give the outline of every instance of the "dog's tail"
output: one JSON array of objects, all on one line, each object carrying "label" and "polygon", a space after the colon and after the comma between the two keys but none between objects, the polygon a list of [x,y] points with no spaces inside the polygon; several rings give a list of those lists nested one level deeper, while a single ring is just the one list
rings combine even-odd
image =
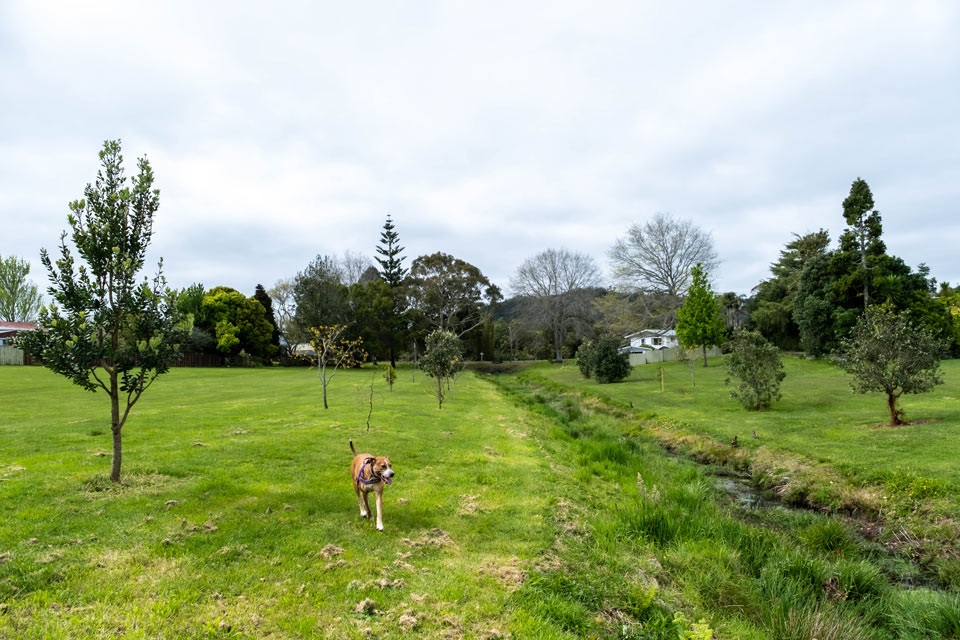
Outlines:
[{"label": "dog's tail", "polygon": [[349,441],[351,451],[356,455],[357,452],[356,451],[353,444],[352,440]]}]

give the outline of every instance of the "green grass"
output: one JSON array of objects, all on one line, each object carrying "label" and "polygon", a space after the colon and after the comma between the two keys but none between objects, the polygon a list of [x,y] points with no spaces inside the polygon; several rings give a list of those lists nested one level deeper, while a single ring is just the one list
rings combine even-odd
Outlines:
[{"label": "green grass", "polygon": [[[871,429],[875,437],[904,432],[875,427],[868,406],[834,408],[826,396],[862,401],[834,383],[832,370],[798,360],[787,372],[808,386],[795,397],[794,436],[774,437],[780,409],[753,415],[717,399],[725,393],[713,370],[696,369],[694,387],[685,368],[668,371],[666,393],[637,370],[626,384],[600,386],[580,380],[574,367],[549,367],[489,378],[464,373],[439,411],[424,375],[403,369],[392,393],[374,370],[340,371],[330,387],[331,408],[324,411],[316,373],[305,369],[173,370],[146,393],[124,430],[124,483],[109,483],[110,443],[106,397],[84,392],[41,368],[0,367],[4,420],[0,422],[0,638],[118,637],[561,638],[927,639],[960,638],[959,596],[927,587],[903,589],[897,580],[921,571],[860,536],[855,523],[810,512],[779,509],[742,511],[699,464],[664,451],[664,432],[720,443],[739,433],[742,455],[815,457],[803,443],[830,440],[816,425],[848,420],[854,429]],[[350,438],[362,449],[390,454],[399,475],[385,495],[385,533],[359,517],[348,474]],[[883,468],[864,453],[833,451],[824,469],[870,467],[897,495],[917,493],[916,477],[940,482],[939,517],[956,501],[953,477],[932,467]],[[923,568],[923,580],[939,570],[946,585],[958,571],[943,546],[941,564]],[[697,458],[706,448],[695,441],[684,445]],[[803,410],[802,394],[821,408]],[[907,404],[910,417],[921,419],[917,405]]]},{"label": "green grass", "polygon": [[815,463],[823,463],[862,482],[889,486],[892,491],[911,494],[916,501],[947,494],[958,496],[960,488],[960,390],[960,359],[943,362],[945,384],[930,393],[905,396],[900,400],[912,424],[898,428],[889,427],[885,399],[881,394],[853,394],[847,376],[829,362],[786,357],[784,362],[787,375],[782,386],[783,399],[767,411],[748,412],[729,396],[729,388],[724,384],[727,374],[719,359],[714,358],[709,367],[672,363],[665,365],[666,388],[661,392],[657,365],[637,366],[624,384],[601,385],[581,377],[573,366],[537,369],[537,373],[569,388],[600,396],[646,419],[663,419],[717,443],[729,443],[735,435],[742,448],[796,456]]},{"label": "green grass", "polygon": [[[514,613],[506,606],[518,578],[552,537],[544,522],[550,497],[546,462],[537,453],[535,427],[484,382],[464,375],[443,410],[438,412],[421,373],[403,372],[392,393],[372,371],[339,372],[331,388],[331,410],[323,411],[316,374],[305,369],[221,370],[173,370],[144,395],[125,428],[123,485],[108,482],[110,441],[106,396],[84,392],[41,368],[0,367],[4,419],[0,427],[0,582],[0,637],[207,637],[228,633],[238,637],[365,637],[370,633],[391,637],[425,637],[453,629],[471,636],[512,625]],[[385,494],[385,534],[360,518],[349,478],[350,438],[360,449],[391,454],[399,476]],[[366,426],[371,381],[376,386],[370,431]],[[367,598],[376,603],[370,614],[356,611]]]}]

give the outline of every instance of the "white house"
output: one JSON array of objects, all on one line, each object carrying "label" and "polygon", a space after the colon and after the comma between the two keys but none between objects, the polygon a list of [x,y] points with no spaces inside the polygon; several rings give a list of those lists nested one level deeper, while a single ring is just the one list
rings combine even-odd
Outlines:
[{"label": "white house", "polygon": [[657,350],[669,348],[674,348],[679,346],[676,331],[672,329],[665,330],[647,329],[627,335],[625,338],[629,343],[631,350],[635,349],[640,350]]}]

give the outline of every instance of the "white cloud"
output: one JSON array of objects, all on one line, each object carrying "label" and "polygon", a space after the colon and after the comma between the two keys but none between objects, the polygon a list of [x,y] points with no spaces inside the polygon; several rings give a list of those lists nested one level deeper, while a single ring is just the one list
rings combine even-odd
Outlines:
[{"label": "white cloud", "polygon": [[228,284],[244,291],[293,275],[318,254],[352,250],[372,255],[386,214],[393,214],[408,259],[440,250],[472,262],[504,288],[521,261],[550,247],[591,254],[606,270],[606,250],[630,224],[662,211],[693,220],[713,234],[723,261],[716,287],[748,293],[793,235],[827,227],[835,239],[842,227],[840,204],[857,175],[869,181],[884,219],[888,248],[914,266],[925,261],[940,280],[960,281],[953,210],[960,197],[956,110],[960,72],[959,8],[947,0],[774,3],[626,2],[522,4],[492,3],[235,3],[9,2],[0,7],[0,83],[6,116],[0,124],[0,253],[35,258],[40,246],[54,246],[66,221],[66,207],[96,175],[96,152],[104,139],[121,137],[131,172],[136,156],[149,156],[162,192],[154,245],[173,284]]}]

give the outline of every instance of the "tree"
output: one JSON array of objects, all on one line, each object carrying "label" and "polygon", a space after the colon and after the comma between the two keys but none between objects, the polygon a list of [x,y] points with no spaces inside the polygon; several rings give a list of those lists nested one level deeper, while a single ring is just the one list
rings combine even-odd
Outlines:
[{"label": "tree", "polygon": [[43,301],[36,285],[26,280],[30,270],[29,262],[11,255],[6,258],[0,257],[0,320],[12,322],[28,322],[35,319]]},{"label": "tree", "polygon": [[272,299],[261,284],[257,284],[253,298],[263,306],[265,312],[265,316],[272,328],[270,344],[272,353],[275,354],[279,351],[280,345],[280,333],[273,307]]},{"label": "tree", "polygon": [[479,269],[473,265],[450,255],[438,252],[428,256],[421,256],[413,261],[407,281],[406,290],[410,305],[416,312],[417,316],[431,328],[449,331],[460,337],[481,325],[491,310],[502,298],[499,288],[489,282]]},{"label": "tree", "polygon": [[294,321],[295,313],[294,288],[294,281],[290,279],[282,279],[277,281],[268,292],[273,302],[273,308],[275,315],[277,329],[280,335],[280,341],[288,353],[293,344],[306,340],[306,336],[300,335]]},{"label": "tree", "polygon": [[614,277],[619,287],[624,290],[666,294],[675,299],[684,295],[690,282],[691,269],[699,263],[708,273],[716,268],[718,261],[711,236],[695,226],[688,220],[678,220],[669,214],[657,213],[651,220],[643,224],[634,224],[629,227],[626,237],[617,240],[609,253],[614,270]]},{"label": "tree", "polygon": [[586,356],[592,361],[589,368],[599,384],[606,384],[620,382],[629,376],[632,370],[628,354],[620,352],[620,339],[612,334],[604,334],[595,341]]},{"label": "tree", "polygon": [[548,249],[522,263],[510,284],[517,295],[525,299],[524,310],[533,323],[545,327],[552,337],[555,361],[563,360],[562,348],[566,331],[571,328],[582,328],[588,326],[592,311],[592,301],[596,296],[596,289],[600,283],[600,271],[590,256],[561,249]]},{"label": "tree", "polygon": [[377,254],[382,257],[374,258],[380,266],[380,277],[393,289],[397,289],[404,281],[407,271],[402,265],[404,247],[399,246],[399,237],[389,213],[381,231],[380,243],[376,250]]},{"label": "tree", "polygon": [[745,297],[735,292],[725,292],[720,297],[725,323],[728,329],[733,332],[740,330],[743,323],[743,311],[745,303]]},{"label": "tree", "polygon": [[[780,385],[786,374],[783,370],[783,365],[778,348],[766,340],[758,331],[739,330],[735,335],[730,344],[731,351],[724,358],[729,376],[740,380],[738,387],[730,392],[732,397],[736,399],[747,409],[756,411],[769,408],[773,401],[781,398]],[[728,377],[726,384],[731,383]]]},{"label": "tree", "polygon": [[406,306],[402,289],[408,271],[403,266],[403,255],[404,247],[399,246],[399,238],[390,215],[388,215],[381,234],[380,243],[375,252],[381,256],[375,258],[380,267],[379,275],[389,289],[392,302],[391,306],[381,319],[384,334],[383,338],[386,343],[391,366],[396,368],[397,345],[402,344],[403,335],[405,326],[404,313]]},{"label": "tree", "polygon": [[218,286],[205,293],[201,305],[201,318],[197,324],[215,338],[217,350],[227,356],[236,356],[243,353],[261,360],[267,359],[275,354],[277,348],[273,343],[274,327],[268,320],[266,309],[255,297],[246,297],[240,292],[230,287]]},{"label": "tree", "polygon": [[134,406],[148,387],[177,360],[186,329],[178,324],[175,294],[165,286],[161,263],[152,281],[139,277],[152,236],[154,216],[159,206],[159,191],[153,188],[154,174],[146,158],[138,159],[139,172],[127,188],[120,141],[106,141],[99,155],[101,165],[95,184],[85,186],[84,198],[70,203],[71,241],[84,264],[77,265],[64,231],[61,237],[59,258],[55,263],[44,249],[40,255],[51,282],[50,293],[55,302],[39,312],[39,330],[22,334],[21,345],[50,369],[89,391],[104,390],[110,398],[113,447],[111,481],[120,482],[122,457],[122,430]]},{"label": "tree", "polygon": [[718,346],[723,341],[724,329],[724,322],[721,316],[721,306],[708,281],[707,273],[699,262],[691,269],[692,281],[683,305],[678,312],[678,321],[676,329],[679,340],[684,347],[702,346],[703,366],[707,367],[707,346]]},{"label": "tree", "polygon": [[463,364],[462,351],[462,345],[458,337],[450,331],[435,329],[426,336],[425,343],[425,351],[419,362],[419,366],[426,374],[434,379],[435,383],[433,390],[434,394],[438,401],[438,408],[441,408],[447,392],[454,377],[462,368]]},{"label": "tree", "polygon": [[346,333],[347,325],[339,325],[310,327],[311,336],[310,342],[313,352],[304,355],[316,364],[322,385],[323,400],[324,408],[328,410],[328,385],[340,367],[358,366],[367,357],[360,340],[352,340],[347,337]]},{"label": "tree", "polygon": [[348,299],[348,289],[343,280],[342,269],[335,259],[328,256],[318,255],[306,268],[294,277],[293,296],[296,309],[294,319],[300,330],[309,340],[309,327],[324,326],[349,323],[350,319]]},{"label": "tree", "polygon": [[801,287],[801,280],[805,267],[811,262],[824,259],[830,241],[828,231],[822,230],[800,236],[794,233],[794,239],[780,251],[780,257],[770,268],[772,277],[759,283],[754,289],[754,296],[748,307],[751,325],[766,338],[782,349],[798,349],[801,345],[801,333],[797,316],[798,298]]},{"label": "tree", "polygon": [[871,306],[859,320],[850,336],[842,341],[840,366],[855,379],[850,383],[855,392],[864,393],[878,391],[886,394],[891,426],[904,424],[904,413],[897,405],[902,394],[914,394],[926,392],[943,383],[939,362],[944,346],[942,341],[912,323],[907,312],[895,312],[880,306]]},{"label": "tree", "polygon": [[579,370],[582,376],[587,379],[592,378],[596,362],[595,345],[594,340],[585,340],[578,348],[576,354],[576,362]]},{"label": "tree", "polygon": [[886,253],[885,245],[881,239],[882,231],[882,224],[879,212],[874,209],[874,200],[869,185],[859,177],[852,183],[849,195],[843,202],[843,215],[848,226],[840,238],[840,248],[835,257],[841,263],[848,262],[854,266],[849,270],[841,284],[851,288],[861,287],[862,308],[866,309],[870,303],[871,270],[876,259]]}]

